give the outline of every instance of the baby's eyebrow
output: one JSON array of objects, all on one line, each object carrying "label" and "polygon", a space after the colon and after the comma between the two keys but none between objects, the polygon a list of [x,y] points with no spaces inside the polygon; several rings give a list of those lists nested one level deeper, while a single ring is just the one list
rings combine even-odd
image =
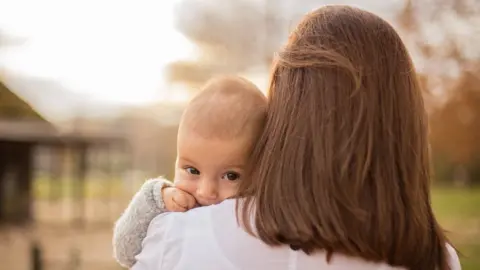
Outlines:
[{"label": "baby's eyebrow", "polygon": [[230,165],[225,168],[234,168],[243,169],[244,165]]},{"label": "baby's eyebrow", "polygon": [[178,157],[178,160],[183,162],[192,164],[192,166],[195,162],[192,161],[192,160],[185,158],[180,157],[179,159]]}]

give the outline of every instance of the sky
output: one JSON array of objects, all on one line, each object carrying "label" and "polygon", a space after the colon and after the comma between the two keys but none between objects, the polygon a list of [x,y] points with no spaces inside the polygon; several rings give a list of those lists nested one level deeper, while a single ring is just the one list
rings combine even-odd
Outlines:
[{"label": "sky", "polygon": [[[0,0],[0,33],[17,37],[23,44],[0,51],[0,68],[16,75],[45,79],[57,82],[68,91],[72,91],[97,100],[129,105],[140,105],[162,101],[186,101],[189,97],[185,88],[165,84],[163,69],[168,63],[177,60],[194,58],[197,52],[196,47],[174,28],[174,9],[182,0]],[[262,89],[266,89],[268,78],[266,70],[246,75]],[[312,3],[337,2],[335,1],[319,1],[313,0]],[[190,26],[195,27],[194,21]]]},{"label": "sky", "polygon": [[[168,63],[178,60],[195,58],[198,53],[198,48],[174,28],[174,10],[182,0],[0,0],[0,33],[15,37],[21,41],[21,45],[0,49],[0,68],[12,74],[28,77],[40,78],[57,82],[65,89],[101,101],[132,105],[141,105],[163,101],[186,101],[189,97],[186,89],[179,86],[168,85],[164,79],[164,69]],[[405,4],[403,0],[376,1],[366,0],[360,5],[383,16],[388,20],[394,23],[394,15]],[[266,88],[268,80],[266,69],[247,76],[262,89]],[[441,28],[427,27],[428,38],[425,42],[441,43]],[[316,5],[331,3],[356,4],[357,0],[301,0]],[[453,18],[450,25],[456,26],[454,33],[469,35],[468,27],[461,25],[457,18]],[[296,0],[281,0],[293,10],[301,8]],[[183,23],[194,30],[198,25],[191,19],[183,17]],[[412,50],[418,68],[424,66],[421,60]],[[445,71],[445,65],[431,64],[441,71]],[[188,9],[191,5],[183,6],[187,11],[196,12]],[[475,47],[476,42],[472,42],[471,47]]]},{"label": "sky", "polygon": [[67,0],[0,0],[0,32],[17,38],[22,41],[22,45],[4,49],[0,55],[1,67],[11,73],[54,80],[64,85],[67,90],[84,94],[99,100],[129,104],[142,104],[158,100],[182,101],[186,99],[185,89],[166,85],[163,79],[163,68],[170,62],[181,59],[191,58],[195,53],[194,46],[173,28],[173,11],[176,0],[83,0],[79,1]]}]

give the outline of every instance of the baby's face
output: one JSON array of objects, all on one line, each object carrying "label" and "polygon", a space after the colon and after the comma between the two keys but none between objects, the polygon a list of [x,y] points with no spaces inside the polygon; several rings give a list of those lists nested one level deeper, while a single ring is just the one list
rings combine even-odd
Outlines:
[{"label": "baby's face", "polygon": [[193,195],[200,205],[209,205],[218,203],[236,194],[238,184],[244,176],[245,168],[252,143],[249,138],[229,139],[224,140],[218,139],[206,139],[191,133],[181,135],[178,139],[176,168],[175,175],[175,185]]}]

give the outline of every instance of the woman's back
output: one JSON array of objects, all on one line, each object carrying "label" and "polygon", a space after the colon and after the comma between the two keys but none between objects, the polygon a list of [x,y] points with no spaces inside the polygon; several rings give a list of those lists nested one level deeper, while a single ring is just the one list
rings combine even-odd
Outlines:
[{"label": "woman's back", "polygon": [[[184,213],[171,213],[159,216],[152,221],[144,245],[149,245],[149,253],[143,253],[137,257],[138,262],[132,269],[205,269],[212,270],[216,269],[227,270],[247,269],[251,270],[262,269],[290,270],[295,269],[313,270],[326,269],[330,270],[351,269],[363,270],[370,269],[403,269],[391,267],[385,264],[370,263],[358,258],[348,257],[338,253],[334,254],[331,261],[327,264],[326,253],[321,251],[308,255],[301,251],[293,251],[287,246],[276,247],[272,248],[245,232],[237,223],[235,212],[235,200],[228,200],[218,205],[200,208]],[[453,269],[459,269],[458,259],[453,252],[455,262]]]},{"label": "woman's back", "polygon": [[[415,68],[406,47],[398,34],[390,24],[376,15],[354,7],[334,5],[320,8],[306,15],[289,37],[289,41],[278,54],[272,72],[265,129],[251,158],[256,161],[251,177],[240,183],[240,194],[246,198],[246,204],[255,203],[250,209],[256,211],[253,220],[260,239],[271,246],[288,245],[308,253],[323,250],[330,254],[341,253],[374,261],[381,261],[415,270],[450,270],[446,246],[449,241],[437,221],[430,203],[430,169],[427,116]],[[241,213],[243,220],[248,220],[249,210]]]}]

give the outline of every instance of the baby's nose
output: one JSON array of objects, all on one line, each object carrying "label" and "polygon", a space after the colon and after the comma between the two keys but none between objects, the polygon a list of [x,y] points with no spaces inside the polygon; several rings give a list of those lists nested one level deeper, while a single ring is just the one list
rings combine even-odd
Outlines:
[{"label": "baby's nose", "polygon": [[218,190],[217,185],[216,185],[212,183],[204,183],[198,188],[197,192],[197,196],[200,204],[205,205],[216,203],[216,201],[218,198]]}]

